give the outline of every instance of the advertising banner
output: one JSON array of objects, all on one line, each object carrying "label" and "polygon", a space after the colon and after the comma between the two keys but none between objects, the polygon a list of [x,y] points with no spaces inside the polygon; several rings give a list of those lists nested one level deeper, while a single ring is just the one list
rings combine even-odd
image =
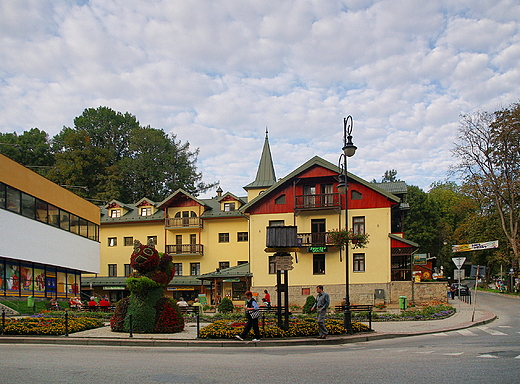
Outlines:
[{"label": "advertising banner", "polygon": [[479,250],[490,249],[498,248],[498,240],[494,241],[492,241],[480,243],[466,244],[456,245],[452,245],[452,252],[462,252]]}]

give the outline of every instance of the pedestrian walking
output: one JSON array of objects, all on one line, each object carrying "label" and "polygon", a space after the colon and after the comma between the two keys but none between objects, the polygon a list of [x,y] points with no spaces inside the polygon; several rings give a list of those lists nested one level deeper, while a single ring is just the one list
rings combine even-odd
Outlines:
[{"label": "pedestrian walking", "polygon": [[252,292],[248,291],[245,294],[247,302],[246,303],[246,313],[247,323],[243,331],[240,335],[236,335],[236,338],[243,341],[248,335],[249,331],[253,328],[254,334],[254,339],[251,341],[256,342],[260,341],[260,335],[259,330],[258,319],[260,315],[258,304],[252,296]]},{"label": "pedestrian walking", "polygon": [[330,304],[330,298],[328,294],[323,291],[323,286],[319,284],[316,288],[317,295],[315,303],[311,310],[317,309],[318,321],[318,327],[319,335],[318,339],[325,339],[329,333],[325,325],[325,319],[327,312],[327,310]]}]

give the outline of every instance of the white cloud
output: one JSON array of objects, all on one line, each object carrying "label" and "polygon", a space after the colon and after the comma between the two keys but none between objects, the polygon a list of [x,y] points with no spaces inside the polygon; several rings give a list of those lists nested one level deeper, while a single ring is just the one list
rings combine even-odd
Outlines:
[{"label": "white cloud", "polygon": [[387,169],[397,169],[399,178],[422,187],[446,177],[460,114],[482,109],[492,111],[519,100],[520,6],[513,0],[456,1],[436,0],[425,3],[412,0],[287,1],[275,3],[242,0],[208,1],[168,1],[104,0],[53,2],[49,1],[0,1],[0,132],[21,132],[36,126],[54,136],[86,108],[104,106],[136,115],[141,124],[161,128],[200,149],[198,165],[207,182],[220,180],[224,189],[243,196],[242,187],[254,179],[267,126],[277,175],[281,178],[316,154],[336,164],[342,145],[343,117],[350,114],[354,117],[353,137],[359,152],[349,161],[349,170],[368,180],[381,178]]}]

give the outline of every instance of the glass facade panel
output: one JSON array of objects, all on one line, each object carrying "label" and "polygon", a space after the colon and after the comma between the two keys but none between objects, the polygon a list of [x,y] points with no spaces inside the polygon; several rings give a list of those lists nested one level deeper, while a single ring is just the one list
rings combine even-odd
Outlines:
[{"label": "glass facade panel", "polygon": [[34,279],[34,295],[37,297],[44,297],[45,295],[45,270],[43,266],[39,266],[35,265],[35,267],[33,271]]},{"label": "glass facade panel", "polygon": [[67,275],[65,270],[63,270],[59,269],[57,273],[57,297],[63,298],[66,297],[66,289]]},{"label": "glass facade panel", "polygon": [[36,220],[40,221],[44,223],[47,223],[48,215],[47,208],[48,204],[40,199],[36,199],[35,204],[36,216]]},{"label": "glass facade panel", "polygon": [[79,222],[80,224],[80,229],[79,234],[84,237],[87,237],[88,233],[88,225],[87,220],[80,218]]},{"label": "glass facade panel", "polygon": [[69,231],[70,229],[70,213],[67,212],[60,209],[60,228]]},{"label": "glass facade panel", "polygon": [[79,234],[80,229],[79,224],[79,217],[75,216],[77,215],[70,214],[70,232],[77,234]]},{"label": "glass facade panel", "polygon": [[36,218],[35,207],[35,199],[33,196],[23,193],[22,194],[22,205],[21,212],[23,216],[34,219]]},{"label": "glass facade panel", "polygon": [[5,273],[6,285],[6,295],[11,296],[19,296],[20,288],[20,277],[19,262],[8,262],[7,260],[5,269],[6,269]]},{"label": "glass facade panel", "polygon": [[6,186],[4,183],[0,183],[0,207],[1,209],[5,209],[6,207]]},{"label": "glass facade panel", "polygon": [[60,223],[59,213],[59,209],[57,207],[50,204],[48,206],[48,223],[56,227],[59,227]]},{"label": "glass facade panel", "polygon": [[21,209],[21,195],[20,191],[14,188],[7,186],[7,199],[6,208],[11,211],[13,212],[20,213]]}]

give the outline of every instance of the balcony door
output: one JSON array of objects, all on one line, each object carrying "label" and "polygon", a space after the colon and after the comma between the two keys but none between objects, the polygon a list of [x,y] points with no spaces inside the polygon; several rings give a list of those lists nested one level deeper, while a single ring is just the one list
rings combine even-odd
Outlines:
[{"label": "balcony door", "polygon": [[326,234],[326,223],[325,219],[312,219],[311,222],[311,238],[312,244],[313,246],[318,245],[325,245],[326,241],[325,242]]},{"label": "balcony door", "polygon": [[307,207],[314,207],[316,204],[316,186],[314,185],[306,185],[303,187],[304,197],[304,206]]}]

